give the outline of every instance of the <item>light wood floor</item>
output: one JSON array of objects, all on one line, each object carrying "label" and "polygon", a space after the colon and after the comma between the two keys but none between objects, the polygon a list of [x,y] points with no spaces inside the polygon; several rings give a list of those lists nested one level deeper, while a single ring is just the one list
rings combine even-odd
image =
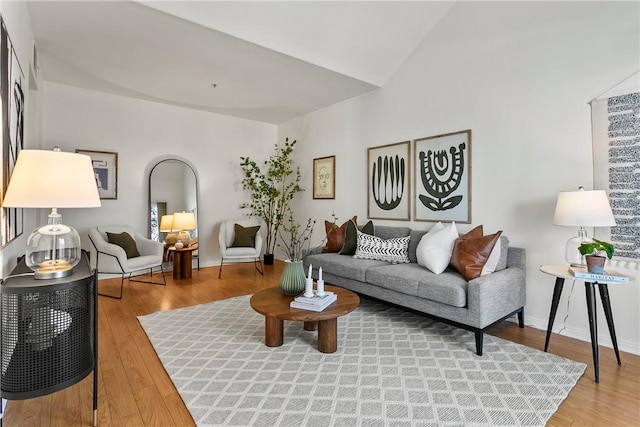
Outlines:
[{"label": "light wood floor", "polygon": [[[193,426],[194,422],[157,357],[138,321],[136,316],[252,293],[269,286],[276,286],[282,267],[278,261],[275,266],[267,266],[264,277],[255,273],[251,264],[224,266],[222,279],[217,279],[218,267],[193,271],[193,280],[173,280],[168,272],[166,287],[137,283],[126,283],[122,301],[99,296],[99,397],[98,420],[100,426]],[[640,426],[640,357],[622,352],[622,366],[617,366],[612,349],[600,347],[600,384],[594,382],[590,343],[554,335],[551,340],[549,352],[589,364],[586,372],[549,422],[550,426]],[[62,391],[38,398],[20,401],[9,401],[4,418],[4,426],[90,426],[92,422],[92,398],[93,374],[81,382]],[[542,350],[544,343],[544,331],[531,328],[520,329],[512,322],[504,322],[491,330],[494,335]],[[119,280],[100,281],[100,292],[116,291]]]}]

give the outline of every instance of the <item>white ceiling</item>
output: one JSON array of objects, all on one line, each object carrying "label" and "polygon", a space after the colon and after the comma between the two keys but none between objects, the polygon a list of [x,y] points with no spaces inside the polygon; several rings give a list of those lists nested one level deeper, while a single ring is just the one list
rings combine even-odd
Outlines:
[{"label": "white ceiling", "polygon": [[29,1],[28,5],[42,74],[47,81],[271,123],[280,123],[383,86],[450,9],[455,2],[411,1],[283,1],[139,1]]}]

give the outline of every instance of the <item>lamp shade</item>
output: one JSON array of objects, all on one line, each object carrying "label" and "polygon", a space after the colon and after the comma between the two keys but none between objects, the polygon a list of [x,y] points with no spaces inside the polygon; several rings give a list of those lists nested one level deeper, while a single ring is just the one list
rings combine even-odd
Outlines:
[{"label": "lamp shade", "polygon": [[557,199],[553,223],[556,225],[567,226],[592,227],[599,227],[612,226],[616,225],[615,221],[607,195],[604,190],[600,190],[586,191],[582,189],[577,191],[560,192]]},{"label": "lamp shade", "polygon": [[177,212],[173,214],[173,230],[192,230],[196,228],[195,215],[191,212]]},{"label": "lamp shade", "polygon": [[80,236],[74,228],[63,224],[56,208],[84,208],[101,206],[97,185],[90,157],[86,155],[62,152],[56,147],[53,151],[37,150],[21,150],[16,161],[2,206],[20,208],[52,208],[47,225],[38,228],[32,232],[27,241],[26,256],[26,265],[34,271],[35,279],[46,279],[63,277],[72,274],[73,268],[81,259],[81,245]]},{"label": "lamp shade", "polygon": [[29,150],[25,149],[20,151],[15,167],[12,174],[2,206],[7,207],[30,208],[71,208],[100,207],[101,205],[91,160],[87,155],[57,151],[37,150]]},{"label": "lamp shade", "polygon": [[173,227],[173,215],[163,215],[161,218],[159,230],[161,232],[168,232],[179,231],[175,229]]}]

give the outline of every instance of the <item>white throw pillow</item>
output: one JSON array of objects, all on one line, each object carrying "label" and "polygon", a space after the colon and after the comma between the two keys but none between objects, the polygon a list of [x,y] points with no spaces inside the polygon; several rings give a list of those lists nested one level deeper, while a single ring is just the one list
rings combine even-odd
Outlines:
[{"label": "white throw pillow", "polygon": [[501,256],[501,242],[499,239],[495,244],[491,252],[489,257],[486,262],[481,271],[481,276],[489,274],[495,272]]},{"label": "white throw pillow", "polygon": [[428,269],[435,274],[441,274],[449,265],[455,242],[459,236],[454,222],[445,227],[441,223],[437,223],[430,231],[421,238],[416,250],[416,255],[418,264]]}]

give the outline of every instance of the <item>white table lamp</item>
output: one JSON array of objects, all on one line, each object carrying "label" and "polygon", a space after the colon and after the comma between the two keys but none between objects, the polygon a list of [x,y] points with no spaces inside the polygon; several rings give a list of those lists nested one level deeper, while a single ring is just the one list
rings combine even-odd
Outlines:
[{"label": "white table lamp", "polygon": [[187,230],[194,230],[196,227],[195,214],[192,212],[177,212],[173,214],[173,224],[172,228],[175,230],[180,230],[180,231],[177,237],[178,242],[182,243],[184,247],[188,247],[191,237]]},{"label": "white table lamp", "polygon": [[177,241],[177,236],[174,232],[178,230],[173,227],[173,215],[162,215],[160,223],[159,231],[168,233],[165,238],[165,244],[170,246],[174,245]]},{"label": "white table lamp", "polygon": [[553,224],[563,226],[570,226],[579,227],[578,231],[578,235],[568,240],[565,250],[565,257],[568,263],[574,266],[585,266],[584,258],[577,249],[582,243],[592,241],[587,236],[587,232],[585,227],[603,227],[616,225],[615,221],[607,195],[604,190],[599,190],[585,191],[582,186],[576,191],[560,192],[557,199]]},{"label": "white table lamp", "polygon": [[34,271],[36,279],[46,279],[64,277],[72,274],[73,267],[81,260],[81,248],[80,237],[74,228],[63,224],[57,208],[81,208],[101,206],[91,159],[88,155],[61,152],[56,146],[53,151],[24,149],[20,151],[1,207],[30,208],[51,208],[47,225],[35,229],[27,239],[26,262],[27,266]]}]

